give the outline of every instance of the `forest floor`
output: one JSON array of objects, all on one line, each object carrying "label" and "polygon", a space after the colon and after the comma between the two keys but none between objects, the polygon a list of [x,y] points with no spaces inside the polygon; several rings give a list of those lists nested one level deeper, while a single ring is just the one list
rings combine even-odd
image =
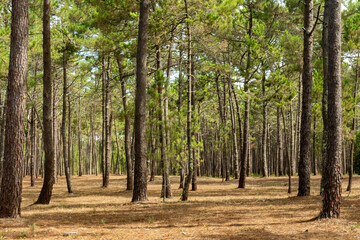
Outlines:
[{"label": "forest floor", "polygon": [[110,185],[108,189],[101,188],[102,176],[74,176],[72,180],[74,194],[67,194],[65,179],[61,177],[54,188],[52,200],[50,205],[32,205],[41,189],[42,179],[37,179],[35,187],[30,187],[30,179],[25,177],[23,184],[22,218],[13,220],[0,219],[0,239],[184,239],[360,239],[360,176],[354,176],[353,189],[349,197],[345,191],[348,179],[344,176],[343,183],[343,197],[341,207],[341,218],[333,220],[312,220],[320,214],[322,197],[318,195],[319,189],[320,177],[316,176],[311,178],[311,197],[296,197],[297,191],[297,177],[293,178],[293,194],[287,194],[287,185],[288,179],[284,177],[276,177],[267,178],[251,177],[247,178],[246,189],[237,189],[237,180],[225,182],[218,178],[210,178],[204,177],[198,178],[198,191],[190,193],[188,202],[179,201],[181,192],[178,188],[179,177],[171,177],[174,198],[164,203],[160,198],[161,176],[157,177],[155,181],[148,184],[148,193],[149,201],[144,203],[130,203],[133,192],[125,190],[126,182],[126,176],[111,176]]}]

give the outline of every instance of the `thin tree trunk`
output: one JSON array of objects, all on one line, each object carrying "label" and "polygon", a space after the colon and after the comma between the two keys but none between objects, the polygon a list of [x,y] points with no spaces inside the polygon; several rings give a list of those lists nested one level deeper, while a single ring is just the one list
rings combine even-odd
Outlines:
[{"label": "thin tree trunk", "polygon": [[81,176],[82,176],[83,172],[82,171],[82,139],[81,122],[81,99],[79,95],[79,100],[78,117],[78,162],[78,175]]},{"label": "thin tree trunk", "polygon": [[238,148],[237,135],[236,126],[235,113],[233,101],[232,96],[232,92],[231,90],[232,86],[232,82],[230,76],[228,79],[229,89],[228,87],[229,93],[230,111],[231,115],[232,131],[233,144],[234,158],[234,167],[235,179],[238,179],[239,177],[239,164],[238,166],[239,160],[239,155]]},{"label": "thin tree trunk", "polygon": [[35,168],[36,150],[36,129],[35,112],[34,107],[32,107],[31,116],[30,136],[31,154],[30,152],[31,159],[30,168],[31,182],[31,186],[35,186]]},{"label": "thin tree trunk", "polygon": [[313,148],[312,152],[313,162],[312,160],[313,164],[313,169],[314,175],[317,175],[317,166],[316,149],[316,120],[317,122],[316,116],[314,116],[313,129]]},{"label": "thin tree trunk", "polygon": [[[57,106],[56,101],[57,103],[56,96],[56,95],[55,80],[54,83],[52,84],[53,88],[53,103],[52,101],[53,107],[52,115],[53,121],[53,140],[54,158],[54,183],[56,184],[58,180],[57,176],[58,174],[58,152],[58,137],[57,132],[58,128],[57,117]],[[56,75],[55,77],[54,81],[56,78]]]},{"label": "thin tree trunk", "polygon": [[284,128],[285,150],[287,159],[288,169],[288,180],[289,178],[288,185],[288,193],[290,193],[292,192],[291,185],[292,185],[291,180],[292,171],[291,166],[292,166],[290,156],[289,145],[287,139],[288,139],[286,135],[287,130],[286,129],[286,123],[283,109],[281,109],[283,122]]},{"label": "thin tree trunk", "polygon": [[[63,103],[62,124],[61,131],[62,137],[63,157],[64,167],[66,178],[68,193],[72,193],[73,192],[71,183],[71,179],[69,165],[67,149],[66,128],[66,122],[67,102],[66,98],[67,96],[67,66],[66,53],[66,49],[64,46],[63,51]],[[71,137],[69,134],[69,138]]]},{"label": "thin tree trunk", "polygon": [[[181,198],[182,201],[187,201],[188,199],[189,187],[192,179],[193,173],[193,168],[194,164],[192,156],[192,131],[191,127],[192,115],[192,75],[191,77],[192,69],[192,61],[191,56],[192,58],[191,37],[192,39],[190,24],[191,23],[187,22],[187,28],[188,56],[188,92],[187,115],[187,134],[188,168],[188,174],[186,177]],[[186,17],[188,19],[189,17],[187,0],[184,0]]]},{"label": "thin tree trunk", "polygon": [[[358,60],[357,58],[356,64],[355,83],[355,87],[353,95],[354,101],[355,101],[353,110],[354,114],[353,120],[352,122],[352,126],[351,131],[352,129],[352,135],[353,135],[350,141],[350,160],[349,179],[347,188],[346,192],[347,191],[351,192],[352,184],[352,179],[354,168],[353,169],[354,162],[353,164],[354,154],[355,134],[356,134],[355,129],[356,131],[356,110],[357,100],[356,102],[358,87]],[[346,158],[343,160],[346,161]]]},{"label": "thin tree trunk", "polygon": [[103,61],[103,70],[104,92],[104,138],[105,138],[103,142],[104,146],[103,147],[103,151],[105,152],[104,156],[103,169],[103,187],[108,187],[109,183],[110,168],[111,158],[111,123],[110,102],[111,102],[110,97],[111,99],[110,92],[110,78],[111,64],[111,60],[109,56],[108,61],[108,65],[106,71],[105,69],[105,65]]},{"label": "thin tree trunk", "polygon": [[283,144],[281,131],[282,131],[281,127],[280,114],[280,108],[278,105],[277,110],[277,157],[276,162],[275,175],[278,176],[283,176]]},{"label": "thin tree trunk", "polygon": [[4,141],[5,131],[6,113],[6,95],[5,98],[3,102],[1,117],[0,130],[0,177],[2,177],[3,169],[3,165],[4,147]]},{"label": "thin tree trunk", "polygon": [[164,161],[165,165],[164,167],[165,171],[164,178],[165,180],[163,185],[166,186],[166,198],[172,198],[172,194],[170,178],[169,173],[170,175],[170,168],[171,164],[168,159],[168,149],[171,145],[170,140],[170,136],[168,130],[168,113],[169,97],[168,95],[170,79],[171,72],[172,54],[173,43],[174,39],[173,33],[172,31],[170,42],[168,56],[167,66],[165,87],[164,108],[164,137],[166,141],[165,148],[164,147],[165,155]]},{"label": "thin tree trunk", "polygon": [[323,66],[323,83],[322,106],[322,110],[323,130],[321,150],[321,171],[322,175],[320,189],[320,194],[322,194],[324,189],[325,180],[324,176],[325,172],[325,165],[327,157],[326,158],[327,148],[327,138],[328,126],[327,122],[328,110],[327,105],[328,107],[328,23],[329,19],[328,8],[328,1],[325,1],[324,14],[323,24],[322,39],[322,44]]},{"label": "thin tree trunk", "polygon": [[[242,156],[242,161],[239,182],[239,188],[245,188],[246,174],[247,167],[249,159],[249,140],[250,135],[249,132],[250,128],[249,124],[250,124],[249,120],[250,116],[250,106],[249,85],[250,78],[249,80],[250,75],[249,70],[250,72],[251,56],[251,46],[248,46],[246,73],[246,78],[244,84],[244,91],[246,95],[245,97],[244,108],[244,127]],[[248,33],[250,40],[252,36],[253,16],[253,11],[251,3],[250,4],[249,9],[250,13],[249,18],[249,26]]]},{"label": "thin tree trunk", "polygon": [[127,165],[127,190],[133,190],[134,180],[132,161],[130,150],[130,120],[128,111],[127,106],[126,84],[126,80],[123,76],[123,68],[120,56],[117,59],[118,66],[121,85],[121,90],[123,107],[125,115],[125,123],[124,132],[125,138],[124,142],[126,163]]},{"label": "thin tree trunk", "polygon": [[263,105],[263,120],[262,139],[262,173],[264,177],[268,177],[268,173],[267,154],[267,109],[266,90],[265,85],[266,78],[265,71],[264,69],[262,80],[262,85]]},{"label": "thin tree trunk", "polygon": [[242,131],[243,133],[242,127],[241,114],[240,110],[239,101],[238,101],[236,92],[234,86],[234,84],[231,85],[231,86],[235,102],[237,118],[238,122],[239,130],[239,143],[237,143],[239,147],[238,155],[238,159],[237,160],[240,165],[240,162],[242,154],[243,138]]},{"label": "thin tree trunk", "polygon": [[[72,117],[71,110],[72,112],[71,106],[70,95],[68,95],[68,143],[67,147],[68,155],[68,162],[71,174],[72,175],[74,175],[74,158],[73,158],[71,153],[72,147],[72,133],[71,129]],[[70,167],[71,165],[71,169]]]}]

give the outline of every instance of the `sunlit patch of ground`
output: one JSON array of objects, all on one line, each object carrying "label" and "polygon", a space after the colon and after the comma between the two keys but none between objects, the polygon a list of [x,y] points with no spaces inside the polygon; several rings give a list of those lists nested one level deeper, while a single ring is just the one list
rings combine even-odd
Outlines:
[{"label": "sunlit patch of ground", "polygon": [[[105,189],[101,187],[102,176],[74,176],[72,180],[74,194],[67,194],[65,179],[61,176],[54,188],[52,201],[50,205],[32,205],[41,189],[42,180],[37,178],[36,187],[30,187],[30,182],[28,177],[24,179],[23,188],[22,218],[13,220],[0,220],[0,239],[360,239],[360,176],[354,176],[353,189],[349,197],[347,192],[343,192],[343,198],[341,208],[341,218],[334,220],[312,220],[321,211],[321,198],[318,194],[319,190],[320,176],[312,177],[312,197],[296,197],[297,189],[297,178],[293,178],[293,194],[287,194],[287,178],[247,178],[246,189],[237,189],[237,180],[223,182],[217,178],[198,177],[198,191],[190,193],[188,203],[179,201],[181,192],[178,188],[179,177],[171,177],[174,198],[164,203],[160,200],[161,177],[157,177],[155,182],[148,183],[149,202],[137,204],[131,203],[132,191],[125,191],[126,181],[126,176],[111,176],[111,183],[109,188]],[[343,180],[343,190],[347,187],[347,176]]]}]

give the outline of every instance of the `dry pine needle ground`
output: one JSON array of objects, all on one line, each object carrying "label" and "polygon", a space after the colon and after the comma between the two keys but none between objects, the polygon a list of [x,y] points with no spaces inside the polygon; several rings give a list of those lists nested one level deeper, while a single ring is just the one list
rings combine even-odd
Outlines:
[{"label": "dry pine needle ground", "polygon": [[[160,200],[161,177],[157,177],[155,182],[148,183],[148,191],[149,201],[145,203],[130,203],[132,192],[125,190],[126,182],[126,176],[111,176],[111,183],[108,189],[101,188],[101,176],[74,176],[72,180],[75,194],[67,194],[65,180],[62,176],[54,188],[52,201],[50,205],[32,205],[40,191],[42,179],[37,179],[35,187],[30,187],[30,181],[28,177],[24,179],[23,186],[22,218],[13,220],[0,219],[0,239],[330,239],[360,239],[360,176],[354,176],[353,189],[349,197],[347,192],[343,192],[343,196],[341,208],[341,218],[334,220],[312,220],[321,211],[321,198],[318,193],[320,177],[312,177],[312,197],[296,197],[297,183],[297,177],[293,182],[293,194],[287,194],[287,177],[271,178],[247,178],[247,189],[237,189],[237,179],[222,183],[221,179],[203,177],[198,179],[198,191],[190,193],[190,201],[184,203],[179,201],[181,192],[178,188],[179,177],[171,177],[174,198],[164,203]],[[347,176],[343,180],[343,189],[346,189]]]}]

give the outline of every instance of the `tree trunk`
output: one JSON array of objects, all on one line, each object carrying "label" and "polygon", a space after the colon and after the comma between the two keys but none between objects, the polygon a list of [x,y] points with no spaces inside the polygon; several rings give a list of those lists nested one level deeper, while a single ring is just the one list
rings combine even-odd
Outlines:
[{"label": "tree trunk", "polygon": [[[245,188],[246,175],[247,165],[249,158],[249,138],[250,136],[249,131],[250,129],[249,124],[250,124],[249,120],[250,116],[249,117],[250,111],[250,98],[249,94],[250,94],[248,85],[250,80],[250,75],[249,70],[250,72],[251,56],[251,47],[249,44],[248,48],[247,59],[246,74],[246,78],[244,84],[244,91],[246,95],[245,97],[244,108],[244,127],[242,156],[242,161],[239,182],[239,188]],[[250,13],[249,14],[249,26],[248,33],[250,40],[252,36],[253,16],[253,11],[252,6],[250,3],[249,9]]]},{"label": "tree trunk", "polygon": [[109,181],[111,157],[111,126],[110,99],[110,78],[111,64],[111,60],[109,56],[108,61],[108,65],[106,70],[105,68],[104,57],[103,60],[103,73],[104,95],[104,100],[103,98],[104,104],[104,119],[103,117],[104,125],[104,133],[103,150],[105,154],[103,154],[104,158],[103,163],[103,187],[108,187]]},{"label": "tree trunk", "polygon": [[277,155],[276,166],[275,175],[278,176],[283,176],[283,145],[282,136],[281,132],[282,132],[281,126],[280,115],[280,108],[278,105],[277,110]]},{"label": "tree trunk", "polygon": [[235,113],[233,101],[232,96],[232,90],[231,92],[232,84],[231,77],[229,76],[228,80],[229,88],[228,86],[229,94],[229,101],[231,117],[232,129],[233,146],[234,156],[234,169],[235,179],[238,179],[239,177],[239,164],[238,166],[239,160],[238,143],[237,139],[236,122],[235,117]]},{"label": "tree trunk", "polygon": [[305,0],[304,27],[304,42],[303,63],[304,61],[303,70],[303,74],[302,78],[303,82],[302,105],[301,125],[300,140],[300,155],[298,175],[299,175],[299,183],[298,196],[310,196],[310,184],[311,162],[311,126],[312,92],[312,76],[313,68],[312,64],[313,46],[313,32],[312,34],[313,26],[313,0]]},{"label": "tree trunk", "polygon": [[82,171],[82,139],[81,122],[81,99],[79,95],[79,100],[78,117],[78,175],[81,176],[82,176],[83,172]]},{"label": "tree trunk", "polygon": [[355,87],[353,95],[355,103],[354,104],[353,112],[354,115],[352,123],[352,129],[351,127],[352,133],[352,137],[350,141],[350,160],[349,179],[348,185],[346,191],[347,191],[351,192],[352,184],[352,179],[354,168],[353,170],[354,148],[356,133],[356,110],[357,100],[356,102],[358,87],[358,63],[359,55],[357,60],[356,60]]},{"label": "tree trunk", "polygon": [[42,189],[36,204],[49,204],[51,199],[53,185],[55,182],[55,163],[53,143],[53,126],[52,111],[53,105],[52,103],[53,99],[52,95],[51,62],[50,29],[50,0],[44,0],[43,15],[43,61],[44,59],[43,94],[43,139],[45,155],[45,160],[44,167],[45,165],[44,181]]},{"label": "tree trunk", "polygon": [[164,109],[164,137],[166,141],[165,147],[164,149],[165,153],[164,164],[165,162],[164,171],[164,176],[165,182],[164,180],[163,186],[166,186],[166,198],[172,198],[172,194],[170,178],[170,170],[171,164],[168,159],[168,149],[171,145],[170,140],[170,136],[168,130],[168,113],[169,97],[168,95],[170,79],[171,72],[172,52],[173,45],[174,39],[173,32],[171,32],[171,36],[168,55],[166,78],[165,86]]},{"label": "tree trunk", "polygon": [[35,186],[35,168],[36,150],[36,126],[35,115],[35,111],[34,107],[32,107],[31,116],[30,135],[30,142],[31,147],[30,152],[30,160],[31,158],[30,166],[31,184],[31,186]]},{"label": "tree trunk", "polygon": [[146,147],[146,88],[147,66],[147,54],[148,32],[148,22],[150,2],[149,0],[140,0],[140,15],[139,20],[138,43],[137,49],[136,82],[135,112],[134,133],[135,131],[135,157],[134,186],[132,202],[143,201],[147,201],[147,178],[146,155],[147,154]]},{"label": "tree trunk", "polygon": [[340,217],[341,187],[341,153],[342,131],[341,127],[342,115],[341,96],[342,92],[341,87],[341,0],[327,0],[328,14],[329,18],[328,27],[328,37],[327,41],[328,45],[328,116],[332,116],[327,121],[328,126],[327,149],[327,160],[325,166],[323,204],[321,218],[336,218]]},{"label": "tree trunk", "polygon": [[[192,115],[192,75],[191,77],[192,69],[192,61],[191,56],[192,58],[191,37],[192,39],[191,32],[190,24],[188,21],[186,27],[187,25],[188,55],[188,92],[187,115],[187,134],[188,168],[188,174],[186,177],[181,198],[182,201],[186,201],[188,200],[188,196],[189,188],[193,175],[193,169],[194,165],[192,153],[192,131],[191,127]],[[189,17],[187,1],[187,0],[184,0],[186,16],[187,20]]]},{"label": "tree trunk", "polygon": [[284,113],[282,108],[281,110],[282,116],[284,128],[285,151],[287,159],[288,169],[288,180],[289,178],[288,185],[288,193],[291,193],[292,189],[291,188],[292,182],[291,184],[292,167],[289,150],[289,145],[287,139],[288,139],[286,135],[287,130],[286,129],[286,123]]},{"label": "tree trunk", "polygon": [[327,146],[327,138],[328,126],[327,122],[328,110],[327,105],[328,107],[328,25],[329,21],[328,6],[328,1],[325,1],[324,14],[323,24],[322,39],[322,44],[323,66],[323,83],[322,106],[322,110],[323,130],[321,150],[321,171],[322,175],[320,189],[320,194],[324,193],[323,192],[325,180],[324,176],[325,172],[325,165],[327,157],[326,158]]},{"label": "tree trunk", "polygon": [[125,156],[127,167],[127,190],[133,190],[134,180],[133,168],[132,164],[132,160],[130,152],[130,119],[127,107],[126,83],[126,79],[123,76],[123,67],[122,65],[120,55],[117,59],[118,66],[121,85],[121,92],[123,107],[125,115],[125,123],[124,132],[125,138],[124,142],[125,152]]},{"label": "tree trunk", "polygon": [[316,149],[316,120],[317,122],[316,116],[314,116],[313,129],[313,145],[312,154],[313,162],[312,160],[313,164],[313,171],[314,175],[317,175],[317,166]]},{"label": "tree trunk", "polygon": [[[67,150],[66,128],[66,122],[67,102],[66,98],[67,96],[67,64],[66,53],[66,49],[64,46],[63,51],[63,103],[62,124],[61,131],[62,137],[63,157],[64,167],[66,178],[68,193],[72,193],[73,192],[71,183],[71,179],[69,165]],[[71,137],[69,134],[69,138]]]},{"label": "tree trunk", "polygon": [[53,129],[52,127],[53,133],[53,141],[54,161],[54,183],[56,184],[58,180],[57,176],[58,174],[58,153],[57,155],[58,149],[58,141],[57,136],[58,138],[57,132],[58,128],[57,117],[57,108],[56,91],[55,84],[56,74],[52,85],[53,89],[53,91],[52,98],[53,96],[52,106],[53,110],[52,111],[52,119]]},{"label": "tree trunk", "polygon": [[243,132],[242,129],[241,114],[240,110],[239,101],[238,101],[236,92],[233,83],[231,86],[235,102],[237,118],[238,122],[239,130],[239,143],[235,143],[239,145],[238,150],[238,160],[237,158],[238,164],[240,164],[240,162],[242,154],[243,139],[242,132]]},{"label": "tree trunk", "polygon": [[0,129],[0,177],[2,177],[3,169],[3,165],[4,147],[4,141],[5,131],[6,113],[6,95],[5,98],[2,104],[3,105],[2,108],[1,118]]},{"label": "tree trunk", "polygon": [[21,216],[22,184],[22,166],[23,154],[24,132],[24,120],[25,108],[26,84],[28,56],[27,54],[28,48],[28,27],[29,21],[28,4],[28,0],[12,0],[12,7],[11,39],[10,48],[10,57],[7,92],[6,105],[6,122],[3,170],[0,199],[0,218],[16,218]]},{"label": "tree trunk", "polygon": [[72,175],[74,175],[74,159],[71,153],[72,147],[72,142],[73,138],[71,128],[72,121],[72,117],[71,110],[72,112],[71,106],[70,95],[68,95],[68,143],[67,147],[68,155],[68,162],[71,174]]},{"label": "tree trunk", "polygon": [[263,105],[263,120],[262,139],[262,173],[264,177],[268,177],[267,150],[267,108],[266,91],[265,84],[266,78],[265,71],[264,69],[262,80],[262,85]]}]

